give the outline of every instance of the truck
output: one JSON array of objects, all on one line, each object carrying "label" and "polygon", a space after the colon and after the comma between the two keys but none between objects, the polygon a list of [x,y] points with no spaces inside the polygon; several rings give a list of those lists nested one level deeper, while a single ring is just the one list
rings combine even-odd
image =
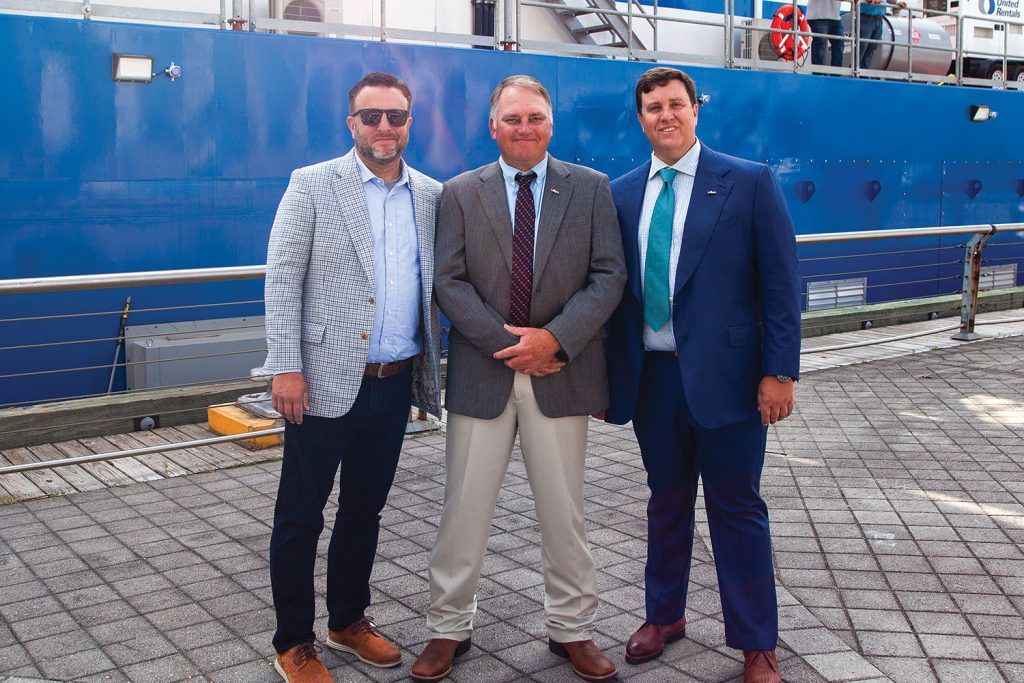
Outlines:
[{"label": "truck", "polygon": [[[933,15],[928,17],[949,33],[955,46],[959,41],[963,55],[962,77],[999,81],[1012,80],[1024,83],[1024,15],[1022,11],[1022,0],[925,0],[923,9],[950,13],[946,15]],[[955,71],[955,62],[951,62],[950,73]]]}]

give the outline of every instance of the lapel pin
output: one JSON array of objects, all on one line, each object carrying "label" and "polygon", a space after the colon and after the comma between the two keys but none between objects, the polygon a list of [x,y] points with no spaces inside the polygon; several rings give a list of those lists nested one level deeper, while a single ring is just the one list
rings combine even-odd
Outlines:
[{"label": "lapel pin", "polygon": [[717,195],[717,191],[713,189],[707,191],[707,195],[711,196],[716,195]]},{"label": "lapel pin", "polygon": [[558,190],[554,188],[551,188],[551,192],[556,195],[560,194]]}]

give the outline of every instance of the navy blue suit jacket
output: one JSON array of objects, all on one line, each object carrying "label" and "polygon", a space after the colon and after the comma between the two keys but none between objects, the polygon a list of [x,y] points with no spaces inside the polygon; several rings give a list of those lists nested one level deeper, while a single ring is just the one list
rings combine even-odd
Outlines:
[{"label": "navy blue suit jacket", "polygon": [[[683,386],[692,415],[701,427],[714,429],[757,417],[757,386],[764,375],[798,376],[800,340],[800,283],[793,226],[779,187],[768,166],[717,153],[703,143],[685,223],[675,282],[672,319]],[[608,324],[607,358],[610,399],[606,420],[619,425],[632,420],[637,404],[643,360],[643,313],[638,230],[650,161],[610,183],[621,229],[629,281],[622,300]]]}]

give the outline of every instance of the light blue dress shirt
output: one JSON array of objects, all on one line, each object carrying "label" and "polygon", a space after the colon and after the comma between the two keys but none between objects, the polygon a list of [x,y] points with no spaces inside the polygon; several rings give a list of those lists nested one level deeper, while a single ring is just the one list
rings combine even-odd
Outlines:
[{"label": "light blue dress shirt", "polygon": [[[698,139],[682,158],[670,167],[677,171],[672,185],[675,197],[669,270],[670,311],[674,301],[675,280],[682,243],[684,227],[690,200],[701,147]],[[650,169],[638,228],[638,243],[640,259],[640,270],[642,287],[646,276],[645,270],[647,246],[654,206],[664,184],[658,172],[669,166],[652,153]],[[651,351],[676,351],[676,345],[671,315],[661,330],[653,330],[645,322],[643,334],[645,349]]]},{"label": "light blue dress shirt", "polygon": [[422,348],[420,328],[421,316],[421,274],[412,197],[408,182],[408,170],[403,161],[401,177],[389,188],[385,182],[373,174],[356,154],[356,161],[365,192],[371,227],[373,244],[374,280],[376,301],[367,362],[374,363],[399,361],[419,354]]},{"label": "light blue dress shirt", "polygon": [[[532,182],[530,187],[534,198],[535,212],[534,239],[534,253],[536,253],[537,233],[546,178],[548,156],[545,155],[544,159],[531,169],[537,176]],[[519,187],[515,180],[515,176],[523,171],[511,167],[500,156],[498,162],[504,178],[510,219],[512,223],[514,234],[515,210],[515,205]]]}]

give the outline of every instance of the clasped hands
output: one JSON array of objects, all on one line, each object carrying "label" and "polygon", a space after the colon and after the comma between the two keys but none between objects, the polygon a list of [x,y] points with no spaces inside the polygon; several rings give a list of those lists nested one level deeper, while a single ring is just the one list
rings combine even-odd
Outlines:
[{"label": "clasped hands", "polygon": [[537,377],[553,374],[561,370],[565,363],[555,359],[555,355],[561,348],[560,344],[551,332],[543,328],[519,327],[505,324],[504,328],[510,333],[520,338],[518,342],[493,354],[495,359],[504,361],[506,366],[518,372]]}]

